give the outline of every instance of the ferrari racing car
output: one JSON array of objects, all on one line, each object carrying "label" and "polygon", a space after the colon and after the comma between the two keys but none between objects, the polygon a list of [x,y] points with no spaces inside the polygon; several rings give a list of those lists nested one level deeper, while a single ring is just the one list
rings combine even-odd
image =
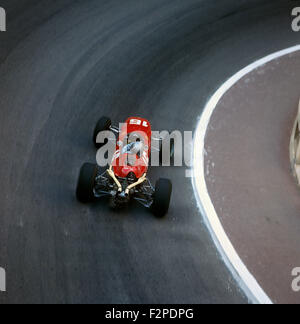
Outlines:
[{"label": "ferrari racing car", "polygon": [[[154,214],[158,217],[163,217],[168,213],[172,192],[172,184],[170,180],[166,179],[159,179],[154,187],[147,176],[148,172],[151,153],[152,133],[151,126],[148,120],[134,117],[128,118],[124,125],[119,129],[112,126],[111,118],[103,117],[98,121],[94,131],[93,138],[94,144],[98,149],[106,143],[97,143],[97,138],[100,132],[111,131],[118,134],[118,139],[115,152],[111,164],[108,168],[101,168],[95,164],[85,163],[81,168],[76,191],[78,200],[83,203],[87,203],[92,202],[103,197],[109,197],[111,207],[118,208],[128,204],[133,199],[137,201],[147,208],[151,209]],[[159,150],[162,150],[160,143]]]}]

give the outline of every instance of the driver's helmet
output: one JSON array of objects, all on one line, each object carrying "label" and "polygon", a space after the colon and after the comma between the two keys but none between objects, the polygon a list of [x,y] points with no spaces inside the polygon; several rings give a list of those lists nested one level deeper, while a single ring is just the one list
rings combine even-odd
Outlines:
[{"label": "driver's helmet", "polygon": [[136,140],[138,141],[133,143],[132,142],[131,153],[137,155],[141,154],[141,153],[143,149],[143,144],[140,140]]},{"label": "driver's helmet", "polygon": [[144,147],[144,145],[140,135],[136,133],[131,133],[133,134],[130,134],[128,143],[130,143],[124,147],[123,152],[124,153],[130,154],[141,155],[143,151]]},{"label": "driver's helmet", "polygon": [[133,132],[134,133],[130,133],[128,136],[128,142],[129,144],[139,142],[143,141],[142,140],[141,135],[139,133]]}]

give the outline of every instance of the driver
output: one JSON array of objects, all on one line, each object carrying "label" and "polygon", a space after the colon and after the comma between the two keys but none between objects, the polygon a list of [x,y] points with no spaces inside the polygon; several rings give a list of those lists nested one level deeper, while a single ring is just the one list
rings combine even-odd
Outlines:
[{"label": "driver", "polygon": [[132,145],[131,149],[131,153],[136,155],[140,155],[143,149],[143,144],[140,140],[139,138],[136,142],[129,144]]},{"label": "driver", "polygon": [[143,142],[141,140],[139,135],[137,134],[132,134],[130,137],[130,143],[123,148],[122,153],[125,154],[132,154],[136,155],[141,156],[142,153],[144,148]]}]

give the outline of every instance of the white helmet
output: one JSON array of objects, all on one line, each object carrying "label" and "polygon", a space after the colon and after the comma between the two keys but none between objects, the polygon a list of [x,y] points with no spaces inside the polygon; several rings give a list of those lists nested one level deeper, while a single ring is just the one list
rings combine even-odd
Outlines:
[{"label": "white helmet", "polygon": [[138,140],[137,142],[133,143],[131,144],[133,144],[131,149],[131,153],[137,155],[142,153],[143,149],[144,146],[142,142]]}]

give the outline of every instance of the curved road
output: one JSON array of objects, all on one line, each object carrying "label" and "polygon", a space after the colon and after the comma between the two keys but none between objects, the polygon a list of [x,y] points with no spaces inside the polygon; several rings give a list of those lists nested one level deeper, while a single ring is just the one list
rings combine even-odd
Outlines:
[{"label": "curved road", "polygon": [[0,266],[7,268],[7,293],[0,293],[0,303],[248,303],[247,299],[224,265],[204,224],[195,200],[191,180],[185,178],[185,168],[160,168],[152,170],[150,177],[154,180],[162,175],[174,181],[174,195],[169,216],[164,220],[158,220],[138,205],[119,213],[112,213],[106,204],[83,206],[76,202],[74,195],[78,170],[83,162],[96,160],[91,140],[91,132],[97,119],[103,114],[110,115],[115,122],[122,121],[130,115],[140,115],[151,120],[155,129],[194,130],[205,103],[219,85],[234,73],[255,60],[270,53],[299,42],[299,34],[291,32],[290,10],[297,2],[284,0],[230,0],[215,2],[207,0],[126,0],[86,0],[82,1],[62,0],[3,0],[0,5],[7,10],[8,32],[0,34],[0,105],[1,109],[0,130],[0,181],[2,188],[0,199]]}]

